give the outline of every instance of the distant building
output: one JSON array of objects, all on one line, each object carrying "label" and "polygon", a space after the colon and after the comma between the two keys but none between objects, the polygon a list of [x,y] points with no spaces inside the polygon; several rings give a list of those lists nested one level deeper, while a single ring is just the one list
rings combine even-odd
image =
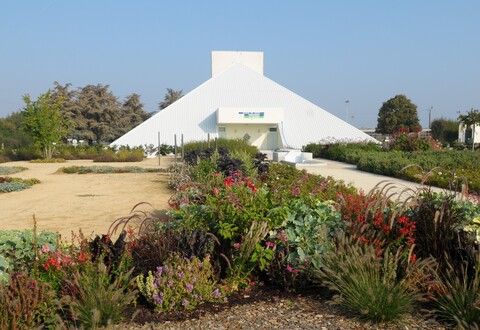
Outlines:
[{"label": "distant building", "polygon": [[480,143],[480,125],[476,125],[475,128],[475,133],[473,137],[473,131],[472,129],[473,125],[468,126],[462,123],[459,124],[458,141],[460,143]]},{"label": "distant building", "polygon": [[374,138],[273,81],[263,75],[263,52],[217,52],[212,54],[212,77],[177,101],[153,116],[112,143],[112,146],[128,145],[132,146],[158,145],[158,135],[162,144],[173,145],[176,135],[178,144],[182,135],[184,142],[195,140],[205,140],[209,137],[241,138],[263,150],[288,149],[286,148],[298,149],[309,143],[356,142],[378,142]]}]

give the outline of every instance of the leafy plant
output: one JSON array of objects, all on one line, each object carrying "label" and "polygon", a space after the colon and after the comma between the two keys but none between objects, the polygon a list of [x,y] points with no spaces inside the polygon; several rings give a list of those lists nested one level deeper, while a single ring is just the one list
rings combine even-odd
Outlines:
[{"label": "leafy plant", "polygon": [[289,204],[288,211],[289,212],[284,229],[289,245],[291,253],[288,256],[288,263],[295,266],[311,263],[314,268],[318,270],[321,266],[321,256],[333,247],[329,238],[333,237],[336,231],[342,229],[341,215],[335,208],[331,202],[319,202],[312,208],[301,200],[294,200]]},{"label": "leafy plant", "polygon": [[162,266],[158,266],[155,272],[149,272],[147,276],[139,275],[136,280],[137,285],[141,294],[147,299],[147,301],[154,305],[157,312],[176,310],[191,310],[201,303],[215,301],[223,301],[224,294],[216,287],[213,278],[213,270],[211,266],[209,256],[202,261],[195,257],[188,259],[176,254],[172,254]]},{"label": "leafy plant", "polygon": [[234,290],[238,289],[239,286],[245,286],[247,280],[257,266],[258,266],[261,271],[268,267],[273,257],[273,246],[272,246],[266,242],[265,245],[261,245],[267,235],[269,230],[267,222],[259,223],[253,222],[249,229],[245,231],[240,240],[233,244],[232,254],[230,258],[229,267],[227,271],[228,279]]},{"label": "leafy plant", "polygon": [[34,230],[27,230],[23,231],[15,230],[5,230],[0,232],[0,279],[6,279],[8,273],[20,272],[29,270],[34,263],[36,257],[35,252],[39,250],[43,246],[48,246],[52,251],[56,248],[58,240],[57,234],[52,232],[42,232],[38,234],[35,234]]},{"label": "leafy plant", "polygon": [[53,326],[56,320],[55,315],[56,311],[55,294],[46,283],[42,283],[35,279],[27,273],[12,273],[7,283],[0,283],[0,329],[30,329],[47,326]]}]

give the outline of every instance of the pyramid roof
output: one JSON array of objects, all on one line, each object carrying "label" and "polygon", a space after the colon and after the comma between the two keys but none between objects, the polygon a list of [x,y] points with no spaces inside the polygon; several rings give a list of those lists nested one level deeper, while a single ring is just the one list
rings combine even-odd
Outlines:
[{"label": "pyramid roof", "polygon": [[223,108],[264,109],[283,109],[283,121],[277,125],[284,147],[298,149],[309,143],[358,142],[379,142],[367,134],[286,88],[241,63],[234,63],[170,105],[113,142],[111,146],[120,146],[127,145],[131,147],[157,144],[160,136],[160,144],[174,145],[174,136],[177,135],[177,144],[180,144],[180,137],[183,133],[184,142],[195,140],[206,140],[208,135],[212,139],[218,135],[217,126],[217,110]]}]

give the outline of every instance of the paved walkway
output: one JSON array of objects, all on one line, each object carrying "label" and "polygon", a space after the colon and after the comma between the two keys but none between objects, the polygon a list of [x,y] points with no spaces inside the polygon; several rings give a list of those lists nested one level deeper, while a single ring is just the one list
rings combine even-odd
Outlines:
[{"label": "paved walkway", "polygon": [[[389,186],[387,187],[391,189],[390,192],[402,193],[402,191],[410,191],[418,189],[421,185],[417,183],[385,176],[379,175],[357,170],[355,165],[324,159],[314,159],[319,165],[309,164],[304,165],[300,164],[295,165],[299,169],[305,169],[308,173],[317,174],[324,176],[330,176],[337,180],[342,180],[346,183],[351,183],[351,184],[367,193],[374,188]],[[438,191],[443,191],[442,189],[434,187],[433,190]]]}]

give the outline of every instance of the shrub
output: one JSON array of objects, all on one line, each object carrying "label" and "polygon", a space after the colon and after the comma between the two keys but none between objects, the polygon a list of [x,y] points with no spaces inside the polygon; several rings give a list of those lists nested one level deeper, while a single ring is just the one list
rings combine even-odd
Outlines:
[{"label": "shrub", "polygon": [[412,295],[396,278],[395,265],[385,267],[381,259],[377,257],[376,249],[372,246],[363,244],[353,240],[341,239],[336,250],[326,254],[323,261],[324,266],[318,274],[325,285],[339,295],[335,297],[335,302],[359,318],[375,322],[388,322],[397,320],[412,310],[414,299]]},{"label": "shrub", "polygon": [[452,192],[437,193],[428,188],[422,192],[413,208],[411,217],[416,224],[416,248],[417,254],[422,257],[434,256],[439,262],[443,270],[446,266],[448,260],[456,260],[460,262],[465,261],[473,268],[475,261],[475,251],[473,248],[473,241],[469,241],[462,229],[465,225],[466,221],[466,216],[465,209],[460,202],[458,204],[456,193]]},{"label": "shrub", "polygon": [[24,179],[12,177],[0,177],[0,192],[4,192],[4,193],[16,191],[20,191],[26,189],[35,184],[37,184],[41,182],[37,179]]},{"label": "shrub", "polygon": [[164,227],[143,232],[138,238],[133,241],[131,251],[132,259],[132,263],[135,268],[135,273],[141,273],[145,274],[149,271],[154,271],[156,266],[164,264],[172,253],[182,256],[189,259],[195,257],[203,259],[212,252],[214,240],[213,236],[208,234],[202,229],[196,229],[191,231],[184,228],[175,229],[168,225]]},{"label": "shrub", "polygon": [[282,226],[276,231],[271,232],[269,239],[266,244],[273,245],[274,257],[267,271],[268,278],[276,284],[291,290],[305,285],[310,281],[311,269],[320,269],[322,262],[322,255],[333,248],[331,238],[335,232],[343,227],[340,214],[333,206],[331,202],[325,202],[319,201],[314,207],[310,207],[303,200],[299,199],[291,202],[282,210],[285,214]]},{"label": "shrub", "polygon": [[321,266],[321,256],[332,248],[331,242],[327,237],[333,237],[336,231],[342,228],[341,215],[334,207],[331,202],[318,202],[315,207],[311,208],[301,200],[296,200],[289,204],[288,211],[288,216],[286,219],[285,232],[291,251],[292,251],[288,257],[288,262],[295,267],[299,265],[311,263],[314,268],[318,270]]},{"label": "shrub", "polygon": [[414,132],[410,132],[408,128],[400,128],[398,131],[393,133],[392,141],[390,142],[389,147],[392,150],[396,150],[409,152],[421,150],[425,151],[431,149],[432,147],[431,145],[432,141],[430,137],[422,137],[419,130]]},{"label": "shrub", "polygon": [[69,174],[76,174],[74,173],[83,174],[87,174],[91,173],[95,174],[118,173],[144,173],[157,172],[161,171],[157,168],[143,168],[135,166],[116,167],[110,166],[70,166],[68,167],[61,167],[58,171]]},{"label": "shrub", "polygon": [[23,171],[28,169],[24,167],[15,166],[13,167],[8,166],[0,166],[0,176],[8,175],[17,173]]},{"label": "shrub", "polygon": [[7,283],[0,283],[0,329],[31,329],[40,327],[53,326],[55,322],[56,305],[55,300],[55,294],[47,284],[38,281],[26,273],[12,273]]},{"label": "shrub", "polygon": [[224,294],[216,287],[213,278],[213,271],[208,257],[202,261],[194,256],[192,259],[187,259],[177,254],[172,254],[164,264],[158,267],[154,273],[150,271],[146,277],[142,275],[137,277],[136,282],[140,292],[148,301],[155,306],[155,311],[159,312],[177,310],[189,310],[193,309],[198,305],[204,302],[222,301]]},{"label": "shrub", "polygon": [[461,329],[471,329],[480,327],[480,277],[477,269],[473,275],[469,275],[469,266],[465,264],[461,267],[457,267],[449,262],[441,278],[440,284],[434,292],[434,308],[440,319],[452,324]]},{"label": "shrub", "polygon": [[122,320],[122,317],[125,310],[135,300],[137,292],[131,289],[134,281],[131,277],[132,270],[125,272],[117,272],[113,280],[111,280],[108,269],[103,262],[99,262],[91,269],[86,269],[82,272],[77,271],[73,275],[73,279],[69,281],[68,294],[63,297],[62,303],[66,314],[70,314],[70,322],[74,323],[76,327],[96,328],[117,323]]},{"label": "shrub", "polygon": [[262,244],[268,233],[269,229],[266,222],[260,223],[253,222],[239,240],[233,244],[233,249],[226,249],[231,251],[230,258],[229,267],[226,272],[228,276],[227,278],[233,290],[237,290],[247,286],[248,278],[257,267],[262,271],[269,266],[273,256],[273,244],[268,244],[271,242],[265,242],[265,245]]},{"label": "shrub", "polygon": [[27,230],[23,231],[15,230],[10,230],[6,231],[0,231],[0,281],[7,278],[7,273],[17,273],[25,271],[29,271],[34,263],[36,256],[36,251],[40,250],[42,246],[48,246],[50,250],[54,250],[56,247],[58,239],[57,234],[52,232],[42,232],[37,235],[33,230]]},{"label": "shrub", "polygon": [[258,152],[258,148],[249,144],[248,142],[242,139],[228,139],[220,138],[215,141],[192,141],[184,145],[184,149],[186,153],[192,150],[202,150],[210,148],[215,149],[222,147],[230,151],[230,152],[234,152],[238,151],[245,152],[249,154],[253,157]]},{"label": "shrub", "polygon": [[36,159],[30,160],[30,163],[62,163],[66,162],[66,160],[62,158],[52,158],[48,159]]}]

